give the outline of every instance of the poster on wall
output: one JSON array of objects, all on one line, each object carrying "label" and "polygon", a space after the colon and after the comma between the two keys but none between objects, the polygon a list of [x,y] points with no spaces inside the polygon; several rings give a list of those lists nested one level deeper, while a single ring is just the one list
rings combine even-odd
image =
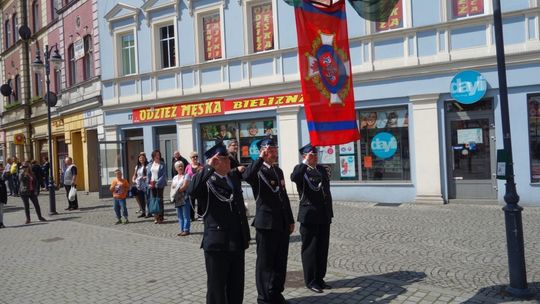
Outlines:
[{"label": "poster on wall", "polygon": [[472,128],[470,129],[458,129],[457,132],[457,136],[458,144],[472,144],[470,143],[482,144],[483,142],[482,129],[480,128]]},{"label": "poster on wall", "polygon": [[319,163],[324,164],[335,164],[336,162],[336,151],[335,146],[331,145],[332,146],[323,146],[319,147],[319,152],[320,156],[319,159]]},{"label": "poster on wall", "polygon": [[253,48],[255,52],[270,50],[274,48],[273,26],[272,7],[272,3],[268,3],[252,7],[253,25]]},{"label": "poster on wall", "polygon": [[264,134],[263,123],[262,121],[250,121],[252,122],[242,123],[240,125],[240,137],[252,137],[261,136]]},{"label": "poster on wall", "polygon": [[350,155],[352,156],[340,156],[340,173],[341,177],[354,177],[356,176],[355,169],[355,160],[354,156]]},{"label": "poster on wall", "polygon": [[408,127],[408,112],[405,108],[401,110],[375,111],[368,112],[364,112],[360,113],[360,129],[376,129],[393,128]]},{"label": "poster on wall", "polygon": [[353,154],[355,153],[354,142],[350,142],[350,143],[339,145],[339,149],[340,155],[344,155]]}]

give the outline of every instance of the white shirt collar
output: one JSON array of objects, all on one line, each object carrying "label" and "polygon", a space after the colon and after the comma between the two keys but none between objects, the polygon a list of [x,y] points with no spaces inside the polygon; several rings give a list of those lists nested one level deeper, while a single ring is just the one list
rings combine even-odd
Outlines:
[{"label": "white shirt collar", "polygon": [[264,164],[267,168],[271,168],[271,165],[265,162],[263,162],[263,166]]}]

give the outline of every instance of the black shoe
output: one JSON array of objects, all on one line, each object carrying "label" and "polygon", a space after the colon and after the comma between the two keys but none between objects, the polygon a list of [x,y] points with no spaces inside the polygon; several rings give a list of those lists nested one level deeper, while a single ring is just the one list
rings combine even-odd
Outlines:
[{"label": "black shoe", "polygon": [[323,288],[321,289],[332,289],[332,286],[328,284],[324,281],[319,285]]},{"label": "black shoe", "polygon": [[316,293],[323,293],[323,291],[321,287],[317,285],[313,284],[306,287],[308,288],[308,289]]},{"label": "black shoe", "polygon": [[136,217],[139,218],[144,218],[147,216],[143,213],[138,216]]},{"label": "black shoe", "polygon": [[63,210],[67,211],[71,211],[72,209],[73,208],[69,207]]},{"label": "black shoe", "polygon": [[0,228],[5,228],[4,224],[2,223],[0,223]]}]

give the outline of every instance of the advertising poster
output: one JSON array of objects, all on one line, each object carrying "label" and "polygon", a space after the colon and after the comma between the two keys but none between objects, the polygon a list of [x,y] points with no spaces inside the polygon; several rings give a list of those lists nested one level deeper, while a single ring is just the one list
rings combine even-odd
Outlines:
[{"label": "advertising poster", "polygon": [[341,177],[354,177],[356,176],[355,169],[355,161],[354,156],[350,155],[352,156],[340,156],[340,173]]},{"label": "advertising poster", "polygon": [[354,142],[350,142],[350,143],[339,145],[339,149],[340,155],[343,155],[354,154],[355,151],[354,146],[355,143]]},{"label": "advertising poster", "polygon": [[335,146],[331,145],[333,146],[323,146],[319,147],[319,154],[320,152],[319,162],[322,164],[335,164],[336,162],[336,151]]},{"label": "advertising poster", "polygon": [[240,136],[243,137],[250,137],[263,136],[264,134],[264,129],[263,122],[261,121],[253,121],[246,123],[242,123],[240,126]]},{"label": "advertising poster", "polygon": [[373,168],[373,160],[372,156],[364,156],[363,161],[364,159],[363,165],[364,163],[364,168],[369,169]]}]

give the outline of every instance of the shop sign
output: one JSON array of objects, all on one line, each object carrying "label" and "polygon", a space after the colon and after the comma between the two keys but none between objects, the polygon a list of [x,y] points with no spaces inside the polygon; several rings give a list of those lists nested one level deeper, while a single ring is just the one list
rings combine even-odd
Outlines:
[{"label": "shop sign", "polygon": [[303,97],[301,93],[268,96],[252,98],[228,100],[215,100],[191,103],[170,105],[158,106],[149,108],[135,109],[132,112],[132,119],[134,123],[141,123],[154,121],[171,120],[175,120],[184,117],[192,117],[215,116],[264,108],[274,108],[279,106],[298,105],[303,103]]},{"label": "shop sign", "polygon": [[397,149],[397,139],[391,134],[387,132],[381,132],[374,136],[371,143],[371,148],[374,155],[382,159],[386,159],[392,157],[396,153]]},{"label": "shop sign", "polygon": [[459,73],[455,75],[451,82],[450,88],[451,96],[457,101],[463,104],[472,104],[478,101],[483,98],[487,90],[487,82],[483,75],[478,72],[470,70],[466,70]]}]

